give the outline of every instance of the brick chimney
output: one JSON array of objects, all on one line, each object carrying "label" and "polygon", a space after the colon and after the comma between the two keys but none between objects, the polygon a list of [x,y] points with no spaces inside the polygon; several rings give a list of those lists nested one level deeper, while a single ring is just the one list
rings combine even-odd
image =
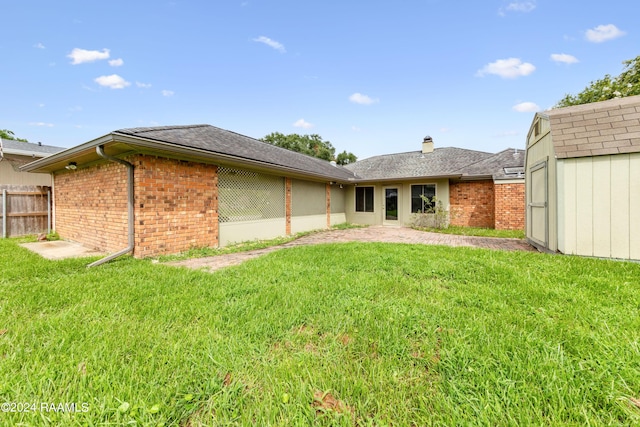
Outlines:
[{"label": "brick chimney", "polygon": [[434,146],[433,139],[429,136],[425,136],[423,140],[422,147],[422,152],[423,154],[430,153],[434,151]]}]

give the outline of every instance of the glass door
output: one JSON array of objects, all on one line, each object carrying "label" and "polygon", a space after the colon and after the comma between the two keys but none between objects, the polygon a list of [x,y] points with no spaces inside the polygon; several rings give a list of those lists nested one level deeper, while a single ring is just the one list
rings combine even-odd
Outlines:
[{"label": "glass door", "polygon": [[398,188],[394,187],[384,187],[385,194],[384,215],[384,222],[397,222],[399,214],[398,193]]}]

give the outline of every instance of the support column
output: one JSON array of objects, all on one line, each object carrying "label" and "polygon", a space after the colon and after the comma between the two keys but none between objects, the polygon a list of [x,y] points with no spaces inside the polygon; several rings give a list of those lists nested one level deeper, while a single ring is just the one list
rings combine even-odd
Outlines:
[{"label": "support column", "polygon": [[327,228],[331,228],[331,184],[327,183],[326,186],[326,216]]},{"label": "support column", "polygon": [[292,183],[291,178],[285,176],[285,207],[286,229],[286,235],[291,235],[291,214],[292,208],[291,210],[292,192]]}]

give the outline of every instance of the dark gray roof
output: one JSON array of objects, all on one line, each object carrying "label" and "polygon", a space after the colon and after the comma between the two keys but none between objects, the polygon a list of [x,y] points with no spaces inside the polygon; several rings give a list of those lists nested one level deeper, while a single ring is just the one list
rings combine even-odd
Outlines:
[{"label": "dark gray roof", "polygon": [[12,154],[36,157],[44,157],[64,150],[64,148],[60,147],[46,145],[12,140],[2,139],[3,152],[7,154]]},{"label": "dark gray roof", "polygon": [[476,163],[494,156],[493,154],[479,151],[450,147],[436,148],[433,152],[424,154],[420,151],[375,156],[347,165],[346,168],[354,172],[361,178],[366,180],[391,179],[456,176],[465,174],[465,167]]},{"label": "dark gray roof", "polygon": [[495,180],[508,179],[512,179],[523,178],[523,175],[519,174],[524,172],[524,163],[525,151],[521,150],[509,148],[478,162],[471,164],[465,166],[458,171],[465,176],[473,177],[474,176],[492,176]]},{"label": "dark gray roof", "polygon": [[211,152],[259,162],[271,165],[297,170],[303,173],[311,173],[341,180],[354,179],[353,173],[340,166],[334,166],[327,161],[281,148],[253,138],[209,125],[203,124],[201,125],[173,126],[131,128],[116,130],[114,134],[133,136]]}]

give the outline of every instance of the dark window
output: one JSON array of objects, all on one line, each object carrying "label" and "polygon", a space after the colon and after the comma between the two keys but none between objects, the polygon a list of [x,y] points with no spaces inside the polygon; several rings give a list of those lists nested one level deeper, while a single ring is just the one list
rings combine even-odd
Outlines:
[{"label": "dark window", "polygon": [[374,187],[356,187],[356,212],[374,212]]},{"label": "dark window", "polygon": [[[432,184],[428,185],[411,185],[411,213],[420,213],[431,212],[435,206],[435,202],[434,202],[436,186]],[[428,201],[423,199],[422,195],[429,200]]]}]

